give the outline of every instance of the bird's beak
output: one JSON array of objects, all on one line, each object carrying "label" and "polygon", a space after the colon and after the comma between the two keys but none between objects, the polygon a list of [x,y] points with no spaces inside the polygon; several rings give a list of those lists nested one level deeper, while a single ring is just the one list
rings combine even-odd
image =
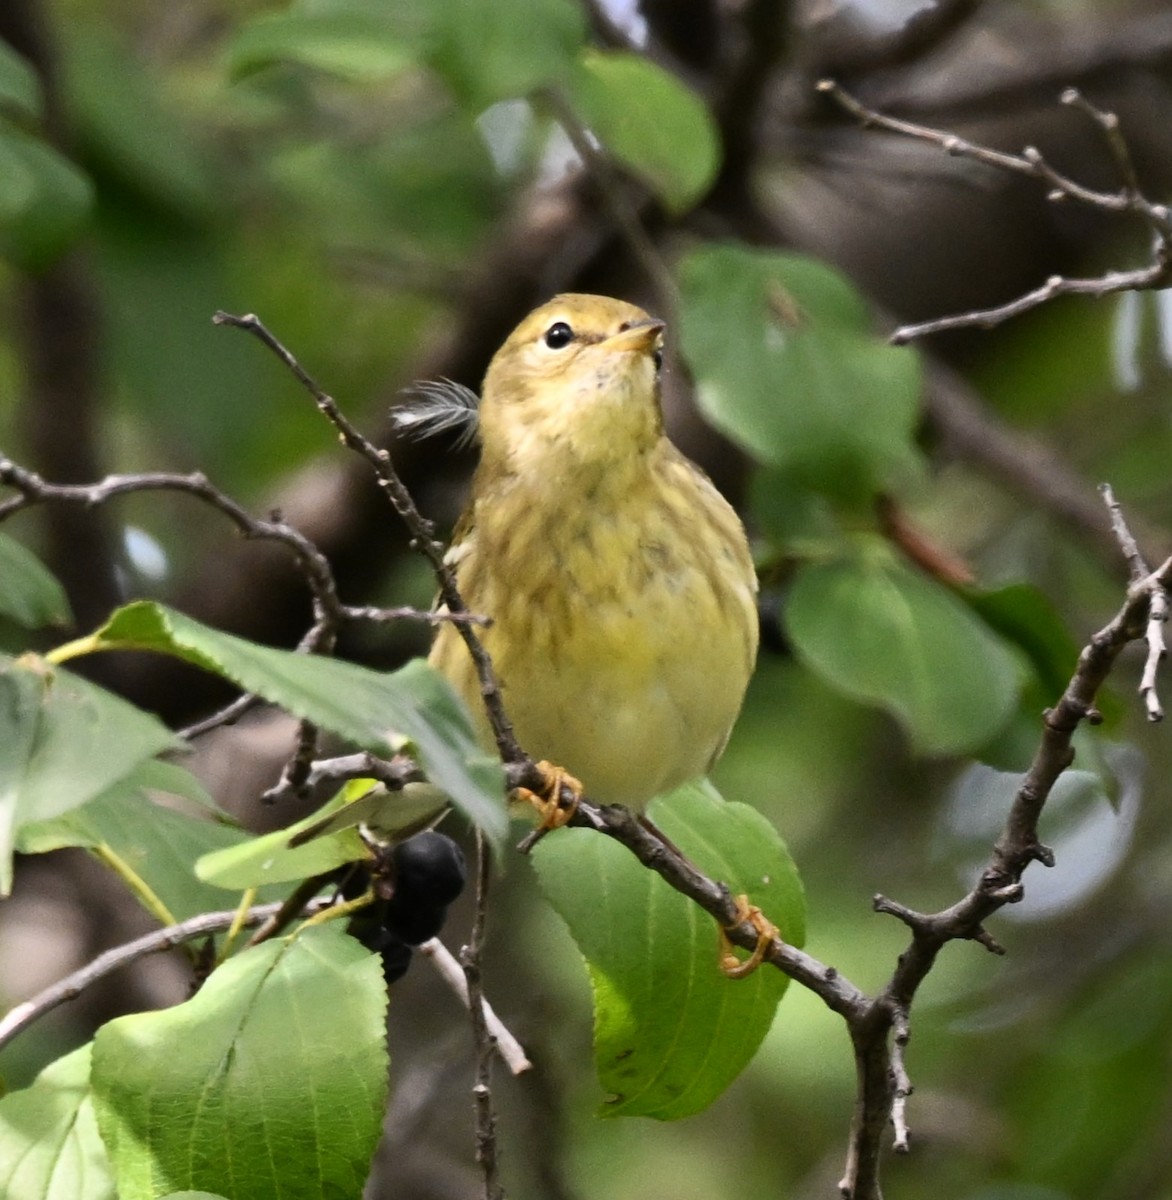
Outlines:
[{"label": "bird's beak", "polygon": [[655,348],[659,338],[666,326],[664,321],[652,318],[648,318],[631,324],[625,329],[605,339],[604,344],[607,349],[619,352],[646,352]]}]

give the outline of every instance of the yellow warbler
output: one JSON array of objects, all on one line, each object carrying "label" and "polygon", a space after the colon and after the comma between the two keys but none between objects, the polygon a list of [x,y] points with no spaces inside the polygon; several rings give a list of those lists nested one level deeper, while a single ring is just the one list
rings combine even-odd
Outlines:
[{"label": "yellow warbler", "polygon": [[[653,797],[707,772],[724,749],[753,668],[757,646],[756,579],[741,521],[708,479],[665,437],[660,404],[660,346],[664,324],[629,303],[596,295],[560,295],[525,318],[494,357],[485,378],[478,420],[483,455],[449,554],[465,604],[494,622],[480,633],[493,662],[519,742],[530,755],[551,761],[578,777],[590,798],[640,809]],[[445,624],[438,632],[429,660],[451,680],[483,723],[483,708],[474,667],[456,630]]]}]

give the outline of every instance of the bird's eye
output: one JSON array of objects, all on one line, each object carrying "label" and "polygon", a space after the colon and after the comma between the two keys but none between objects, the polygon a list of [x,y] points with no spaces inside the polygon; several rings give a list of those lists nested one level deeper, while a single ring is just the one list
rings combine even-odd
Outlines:
[{"label": "bird's eye", "polygon": [[571,343],[574,337],[573,330],[566,322],[556,322],[547,331],[544,339],[547,346],[555,350],[563,348]]},{"label": "bird's eye", "polygon": [[663,352],[661,348],[658,348],[653,351],[653,358],[655,369],[657,374],[661,371],[663,363]]}]

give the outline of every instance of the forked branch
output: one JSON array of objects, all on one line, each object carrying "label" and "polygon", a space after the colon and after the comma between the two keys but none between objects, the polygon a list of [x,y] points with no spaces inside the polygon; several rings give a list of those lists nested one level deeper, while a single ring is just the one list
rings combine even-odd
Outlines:
[{"label": "forked branch", "polygon": [[991,328],[1065,294],[1102,297],[1123,292],[1159,289],[1172,283],[1172,213],[1166,205],[1155,203],[1140,192],[1135,170],[1115,114],[1097,109],[1074,88],[1066,89],[1060,101],[1087,115],[1102,133],[1122,178],[1120,190],[1111,193],[1090,188],[1056,170],[1036,147],[1028,146],[1016,155],[970,141],[952,132],[896,118],[866,107],[832,80],[822,80],[817,87],[865,125],[934,145],[949,155],[966,158],[1006,172],[1028,176],[1046,186],[1049,200],[1076,202],[1107,213],[1137,217],[1148,227],[1152,240],[1151,259],[1146,265],[1129,270],[1110,271],[1091,279],[1053,275],[1035,289],[1000,305],[899,327],[889,337],[897,346],[939,332],[963,328]]}]

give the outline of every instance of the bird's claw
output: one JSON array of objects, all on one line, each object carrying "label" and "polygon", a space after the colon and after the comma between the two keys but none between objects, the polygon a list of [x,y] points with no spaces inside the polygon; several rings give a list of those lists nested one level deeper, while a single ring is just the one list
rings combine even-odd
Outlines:
[{"label": "bird's claw", "polygon": [[[540,791],[522,787],[516,788],[514,794],[517,799],[532,804],[540,816],[538,831],[547,832],[561,828],[573,818],[584,792],[583,784],[563,768],[542,760],[535,765],[544,779]],[[571,800],[563,805],[562,798],[563,787],[571,793]]]},{"label": "bird's claw", "polygon": [[[733,921],[720,929],[719,959],[721,972],[727,977],[736,980],[745,978],[758,968],[775,938],[781,940],[780,933],[776,926],[765,917],[760,908],[749,903],[747,895],[741,894],[736,897],[737,912]],[[733,945],[725,931],[746,921],[750,922],[758,935],[757,943],[749,958],[743,961],[737,958]]]}]

